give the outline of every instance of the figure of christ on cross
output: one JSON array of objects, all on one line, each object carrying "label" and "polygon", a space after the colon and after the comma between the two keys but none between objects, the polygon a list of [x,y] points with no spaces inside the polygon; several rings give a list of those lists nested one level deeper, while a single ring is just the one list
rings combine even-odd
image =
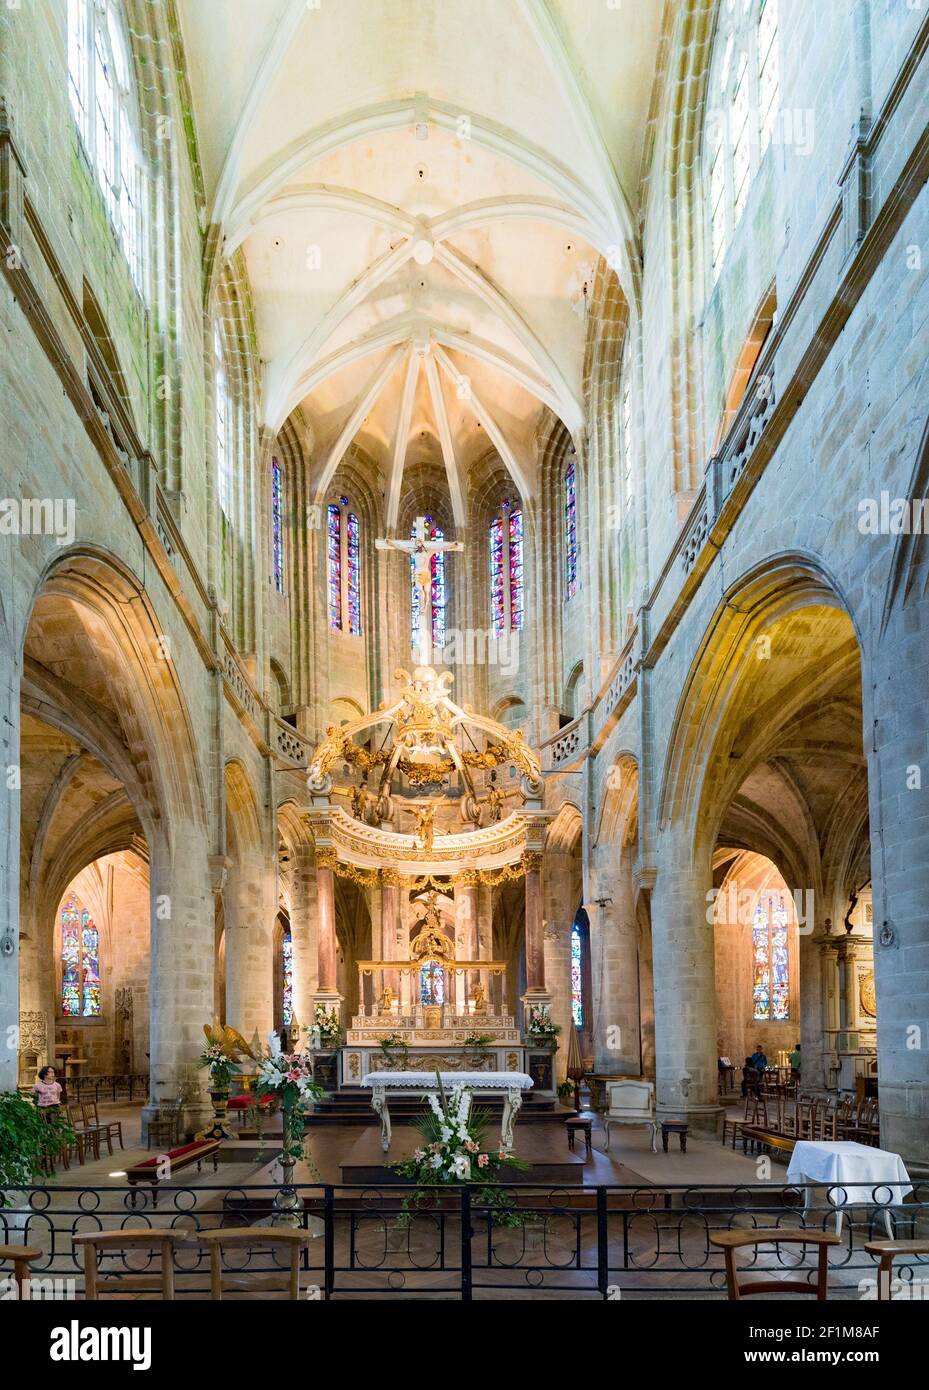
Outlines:
[{"label": "figure of christ on cross", "polygon": [[427,519],[420,515],[415,521],[412,539],[405,541],[376,538],[375,545],[378,550],[396,550],[412,556],[414,569],[414,580],[419,594],[419,666],[431,666],[433,658],[432,641],[432,558],[435,554],[463,550],[463,543],[432,539],[428,536]]}]

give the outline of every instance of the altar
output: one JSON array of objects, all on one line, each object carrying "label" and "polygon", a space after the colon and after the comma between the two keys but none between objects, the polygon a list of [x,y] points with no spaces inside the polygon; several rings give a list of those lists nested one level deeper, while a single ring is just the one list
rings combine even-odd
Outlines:
[{"label": "altar", "polygon": [[418,1097],[430,1092],[438,1094],[439,1084],[449,1093],[456,1087],[466,1087],[471,1098],[503,1094],[504,1104],[499,1147],[508,1151],[513,1148],[513,1131],[517,1114],[522,1104],[522,1092],[533,1088],[532,1077],[518,1072],[439,1072],[391,1071],[382,1070],[364,1076],[362,1084],[372,1090],[372,1107],[381,1120],[381,1141],[384,1152],[389,1151],[391,1140],[389,1102],[391,1095]]},{"label": "altar", "polygon": [[[538,758],[519,732],[454,703],[449,694],[452,674],[423,663],[411,673],[398,669],[399,696],[369,715],[330,729],[312,758],[307,779],[311,804],[303,817],[313,838],[316,872],[318,982],[314,1007],[330,1039],[338,1028],[338,1088],[362,1088],[368,1076],[396,1072],[529,1076],[536,1090],[554,1094],[551,1048],[538,1043],[550,1023],[551,996],[545,985],[541,874],[542,849],[551,814],[543,808],[544,783]],[[366,897],[371,915],[371,956],[340,965],[336,936],[336,880],[350,880]],[[486,918],[494,889],[511,884],[525,895],[522,960],[494,958],[494,927]],[[514,980],[522,987],[520,1017],[514,1009]],[[344,972],[350,968],[355,982],[348,988]],[[518,803],[506,814],[507,799]]]}]

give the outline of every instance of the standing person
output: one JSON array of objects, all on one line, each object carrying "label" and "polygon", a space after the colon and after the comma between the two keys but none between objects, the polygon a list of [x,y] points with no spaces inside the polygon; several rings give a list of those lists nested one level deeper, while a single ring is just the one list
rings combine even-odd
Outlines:
[{"label": "standing person", "polygon": [[789,1062],[791,1069],[792,1079],[799,1080],[801,1071],[801,1044],[798,1040],[794,1048],[789,1055]]},{"label": "standing person", "polygon": [[40,1069],[37,1080],[33,1087],[33,1092],[37,1107],[46,1119],[59,1114],[62,1088],[55,1078],[55,1071],[52,1066],[47,1065]]}]

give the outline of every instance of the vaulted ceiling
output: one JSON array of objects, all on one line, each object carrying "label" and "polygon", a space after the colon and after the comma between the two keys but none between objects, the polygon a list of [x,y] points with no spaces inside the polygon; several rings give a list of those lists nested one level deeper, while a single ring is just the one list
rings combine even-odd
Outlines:
[{"label": "vaulted ceiling", "polygon": [[464,523],[468,468],[493,446],[526,501],[536,492],[536,430],[546,406],[575,434],[583,426],[582,373],[588,292],[598,255],[606,256],[631,295],[637,197],[663,13],[662,0],[614,6],[603,0],[265,0],[179,0],[211,222],[221,227],[223,255],[243,249],[255,305],[264,376],[262,411],[265,422],[277,429],[298,405],[311,441],[316,495],[320,501],[344,453],[354,440],[378,462],[391,526],[396,522],[405,463],[436,461],[445,467],[456,524]]}]

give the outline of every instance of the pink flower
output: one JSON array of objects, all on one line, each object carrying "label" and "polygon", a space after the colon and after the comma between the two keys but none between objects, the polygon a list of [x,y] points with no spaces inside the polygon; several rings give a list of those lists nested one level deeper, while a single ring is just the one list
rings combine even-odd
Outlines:
[{"label": "pink flower", "polygon": [[470,1140],[466,1142],[465,1147],[469,1152],[476,1152],[480,1146],[474,1141]]},{"label": "pink flower", "polygon": [[292,1069],[287,1074],[287,1081],[298,1082],[301,1078],[301,1072],[297,1069]]},{"label": "pink flower", "polygon": [[489,1161],[489,1156],[485,1153],[480,1153],[477,1160],[478,1167],[481,1168],[485,1167]]}]

